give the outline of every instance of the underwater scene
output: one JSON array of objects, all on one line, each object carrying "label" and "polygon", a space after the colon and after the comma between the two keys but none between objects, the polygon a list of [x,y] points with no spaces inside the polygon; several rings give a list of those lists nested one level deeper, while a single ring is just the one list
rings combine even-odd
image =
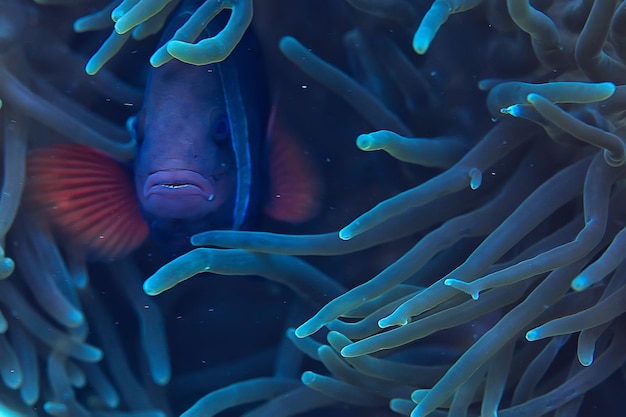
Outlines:
[{"label": "underwater scene", "polygon": [[626,1],[611,0],[0,0],[0,101],[2,191],[0,195],[0,417],[262,417],[392,417],[555,417],[622,416],[626,403]]}]

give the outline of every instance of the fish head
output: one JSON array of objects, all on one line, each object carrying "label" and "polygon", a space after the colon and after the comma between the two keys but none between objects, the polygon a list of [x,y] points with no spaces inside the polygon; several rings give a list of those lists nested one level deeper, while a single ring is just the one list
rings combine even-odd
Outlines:
[{"label": "fish head", "polygon": [[230,125],[218,70],[215,65],[197,67],[174,61],[152,71],[143,108],[131,124],[131,128],[140,146],[134,167],[135,189],[142,212],[152,230],[176,228],[179,232],[188,235],[204,230],[218,228],[228,228],[232,220],[232,212],[237,186],[237,168],[230,135]]}]

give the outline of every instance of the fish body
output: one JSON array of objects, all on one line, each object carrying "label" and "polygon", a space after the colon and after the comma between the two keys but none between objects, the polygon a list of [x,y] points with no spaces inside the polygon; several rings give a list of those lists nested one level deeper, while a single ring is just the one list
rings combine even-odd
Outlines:
[{"label": "fish body", "polygon": [[[109,259],[126,255],[143,242],[149,232],[155,242],[170,256],[179,255],[190,248],[189,237],[195,233],[216,229],[251,229],[263,213],[275,219],[294,223],[308,220],[318,212],[321,187],[304,153],[284,130],[273,125],[259,47],[251,33],[247,33],[233,53],[223,63],[195,66],[173,60],[160,67],[150,69],[142,109],[128,124],[139,145],[129,182],[128,169],[101,152],[85,146],[65,143],[31,152],[28,160],[30,196],[36,206],[43,209],[60,236],[72,247],[80,249],[90,258]],[[183,10],[171,21],[163,38],[171,39],[171,33],[181,26],[191,14]],[[217,18],[204,33],[210,37],[224,25]]]},{"label": "fish body", "polygon": [[[253,222],[255,211],[249,208],[258,206],[263,184],[267,182],[267,164],[263,163],[270,103],[265,87],[265,77],[259,46],[249,30],[234,52],[222,63],[199,66],[190,65],[174,60],[150,70],[143,107],[131,125],[140,147],[134,166],[135,188],[142,212],[155,239],[170,245],[177,240],[187,240],[190,235],[205,230],[242,228]],[[205,36],[212,36],[224,23],[215,18],[205,32]],[[169,25],[177,29],[188,18],[188,13],[180,13]],[[165,33],[164,38],[171,39],[171,33]]]}]

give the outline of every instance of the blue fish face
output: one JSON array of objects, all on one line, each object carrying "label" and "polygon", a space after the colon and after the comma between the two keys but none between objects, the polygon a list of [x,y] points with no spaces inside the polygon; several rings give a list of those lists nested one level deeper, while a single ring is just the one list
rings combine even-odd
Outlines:
[{"label": "blue fish face", "polygon": [[[142,109],[132,122],[131,129],[139,144],[134,170],[135,189],[141,211],[155,240],[167,248],[175,247],[178,254],[189,247],[188,238],[195,233],[216,229],[236,229],[248,227],[262,210],[262,196],[267,187],[267,158],[265,146],[266,126],[269,116],[269,101],[265,85],[265,78],[259,46],[253,34],[248,31],[233,53],[224,62],[202,66],[195,66],[173,60],[158,68],[151,68]],[[209,36],[221,27],[228,15],[211,22],[204,34]],[[188,17],[184,12],[170,22],[170,32],[178,28]]]},{"label": "blue fish face", "polygon": [[140,147],[134,169],[136,193],[145,218],[151,228],[161,229],[175,227],[185,234],[216,228],[228,228],[231,222],[237,187],[237,163],[231,142],[230,126],[223,89],[217,66],[211,65],[198,67],[172,61],[163,66],[152,70],[143,108],[134,123]]}]

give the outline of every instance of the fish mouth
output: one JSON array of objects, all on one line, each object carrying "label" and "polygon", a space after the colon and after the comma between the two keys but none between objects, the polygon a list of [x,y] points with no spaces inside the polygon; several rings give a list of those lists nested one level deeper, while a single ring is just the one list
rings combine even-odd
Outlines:
[{"label": "fish mouth", "polygon": [[167,218],[192,218],[199,217],[214,209],[215,189],[213,182],[197,172],[184,169],[169,169],[154,172],[147,176],[143,189],[144,209],[151,214]]}]

